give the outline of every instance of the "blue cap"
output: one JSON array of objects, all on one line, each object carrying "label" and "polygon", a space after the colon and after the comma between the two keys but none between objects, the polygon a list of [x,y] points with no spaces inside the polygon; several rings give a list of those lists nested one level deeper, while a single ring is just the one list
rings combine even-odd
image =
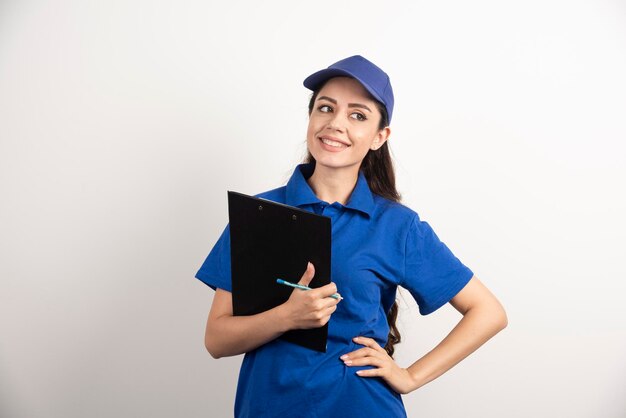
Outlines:
[{"label": "blue cap", "polygon": [[351,77],[360,82],[363,86],[373,97],[384,105],[387,111],[389,122],[391,121],[392,113],[394,105],[394,96],[389,77],[384,71],[370,61],[359,55],[355,55],[337,62],[331,65],[327,68],[314,73],[307,77],[303,83],[306,88],[314,91],[330,78],[341,76],[346,76]]}]

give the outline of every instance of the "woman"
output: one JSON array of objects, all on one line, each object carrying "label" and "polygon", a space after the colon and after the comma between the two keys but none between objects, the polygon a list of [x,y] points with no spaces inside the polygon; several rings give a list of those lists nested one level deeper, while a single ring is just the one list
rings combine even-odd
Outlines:
[{"label": "woman", "polygon": [[[294,290],[287,302],[271,310],[252,316],[233,316],[230,279],[230,237],[228,226],[195,276],[216,290],[207,323],[205,345],[214,358],[246,353],[240,371],[235,408],[236,417],[401,417],[406,415],[401,396],[415,390],[444,373],[506,326],[506,314],[498,301],[440,240],[429,225],[419,219],[417,213],[400,203],[388,146],[394,99],[389,78],[381,69],[363,57],[353,55],[307,77],[303,84],[313,91],[310,103],[307,136],[308,155],[305,163],[298,165],[287,185],[256,196],[332,217],[332,284],[308,291]],[[400,341],[394,321],[397,311],[395,298],[398,285],[407,288],[417,301],[421,315],[431,313],[448,302],[464,316],[459,323],[438,346],[406,369],[393,361],[393,345]],[[307,349],[276,338],[288,330],[319,327],[328,323],[328,344],[326,354]],[[315,267],[310,262],[299,281],[307,285],[314,277]],[[327,297],[336,292],[343,296],[342,300]]]}]

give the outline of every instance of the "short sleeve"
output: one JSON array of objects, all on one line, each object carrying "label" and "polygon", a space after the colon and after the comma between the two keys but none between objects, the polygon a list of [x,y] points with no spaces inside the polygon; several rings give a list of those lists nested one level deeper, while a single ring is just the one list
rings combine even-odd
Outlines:
[{"label": "short sleeve", "polygon": [[232,292],[231,273],[230,248],[230,238],[229,225],[227,225],[216,243],[198,271],[195,277],[209,286],[214,290],[220,288],[227,291]]},{"label": "short sleeve", "polygon": [[404,279],[401,285],[412,294],[419,306],[420,314],[425,315],[430,314],[451,300],[469,281],[474,273],[460,261],[438,237],[428,223],[420,220],[416,214],[409,230],[406,241],[405,262],[405,272]]}]

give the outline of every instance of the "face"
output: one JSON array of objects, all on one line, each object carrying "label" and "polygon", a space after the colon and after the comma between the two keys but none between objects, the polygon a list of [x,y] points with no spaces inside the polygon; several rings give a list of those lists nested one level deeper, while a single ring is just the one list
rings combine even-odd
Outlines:
[{"label": "face", "polygon": [[352,169],[357,173],[363,159],[369,150],[376,150],[382,146],[390,134],[389,127],[379,130],[381,115],[376,103],[362,85],[356,80],[346,77],[336,77],[329,80],[318,93],[310,116],[307,134],[307,142],[308,148],[316,161],[316,165],[338,169]]}]

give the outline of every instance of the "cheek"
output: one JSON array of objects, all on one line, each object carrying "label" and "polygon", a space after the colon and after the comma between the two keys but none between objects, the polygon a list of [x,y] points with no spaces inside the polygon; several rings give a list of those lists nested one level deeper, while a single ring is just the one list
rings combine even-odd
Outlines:
[{"label": "cheek", "polygon": [[310,122],[307,129],[307,143],[310,145],[315,136],[315,131],[313,126],[312,126]]},{"label": "cheek", "polygon": [[320,131],[322,124],[319,120],[313,117],[309,119],[309,121],[307,129],[307,139],[310,140],[315,139],[316,135]]},{"label": "cheek", "polygon": [[373,141],[375,137],[375,133],[368,129],[359,129],[353,131],[353,137],[356,143],[365,148],[369,148]]},{"label": "cheek", "polygon": [[367,126],[368,127],[362,127],[365,128],[361,130],[360,134],[364,140],[367,144],[368,147],[371,146],[378,137],[379,133],[378,124],[376,123],[372,123]]}]

